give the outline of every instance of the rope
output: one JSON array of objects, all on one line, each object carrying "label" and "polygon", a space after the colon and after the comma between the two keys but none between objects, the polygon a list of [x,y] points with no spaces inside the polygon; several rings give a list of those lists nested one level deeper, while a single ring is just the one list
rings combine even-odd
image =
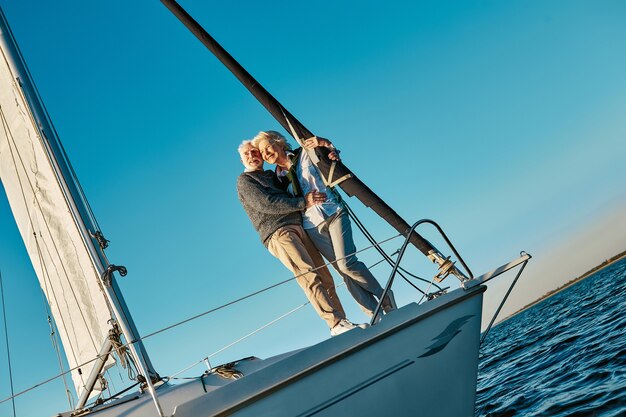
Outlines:
[{"label": "rope", "polygon": [[217,367],[213,369],[214,373],[226,379],[239,379],[243,377],[243,373],[235,368],[236,362],[231,362]]},{"label": "rope", "polygon": [[[52,313],[48,302],[49,296],[48,286],[49,276],[46,266],[42,258],[41,249],[39,245],[39,241],[35,239],[37,243],[37,249],[41,268],[44,275],[44,288],[42,288],[42,301],[50,329],[50,334],[51,342],[56,354],[59,371],[64,372],[64,367],[61,355],[61,351],[59,342],[56,336],[57,332],[55,331],[56,325],[52,318]],[[68,386],[67,380],[65,376],[62,377],[63,382],[70,409],[74,409],[74,398]]]},{"label": "rope", "polygon": [[[55,351],[58,365],[61,372],[63,372],[63,368],[64,368],[62,359],[60,346],[57,339],[53,321],[50,314],[48,314],[47,318],[50,329],[50,334],[51,342]],[[62,378],[66,394],[70,408],[74,408],[74,404],[73,397],[68,385],[67,380],[65,376]]]},{"label": "rope", "polygon": [[112,276],[113,272],[117,272],[123,277],[127,275],[127,271],[126,267],[122,266],[118,266],[113,264],[110,264],[105,271],[101,274],[101,280],[105,286],[110,287],[112,282]]},{"label": "rope", "polygon": [[140,384],[140,382],[136,382],[130,386],[112,395],[111,395],[107,398],[98,398],[95,405],[98,405],[104,403],[121,395],[127,392]]},{"label": "rope", "polygon": [[122,343],[120,338],[121,332],[117,324],[114,324],[112,328],[109,330],[109,334],[108,336],[112,344],[112,348],[115,352],[120,360],[122,368],[127,369],[128,375],[129,380],[137,380],[137,375],[138,375],[136,363],[130,354],[128,347]]},{"label": "rope", "polygon": [[9,341],[7,321],[5,305],[4,293],[2,277],[2,273],[0,269],[0,292],[2,304],[2,308],[4,324],[5,336],[7,354],[10,385],[12,402],[12,408],[14,417],[16,416],[15,400],[14,393],[14,388],[12,372],[12,365],[10,353],[10,346]]}]

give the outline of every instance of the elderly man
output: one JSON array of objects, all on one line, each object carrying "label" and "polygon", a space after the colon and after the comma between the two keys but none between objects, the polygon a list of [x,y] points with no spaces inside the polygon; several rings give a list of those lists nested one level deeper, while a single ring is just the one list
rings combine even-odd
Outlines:
[{"label": "elderly man", "polygon": [[333,280],[318,251],[317,251],[302,227],[302,212],[307,208],[323,202],[326,197],[323,193],[311,192],[302,197],[292,197],[282,189],[274,173],[263,169],[263,160],[258,149],[254,147],[250,141],[244,141],[238,149],[245,171],[238,177],[237,184],[238,197],[263,243],[274,257],[279,259],[295,276],[298,283],[304,291],[311,304],[319,315],[328,324],[332,337],[357,327],[346,319],[345,313],[336,293]]}]

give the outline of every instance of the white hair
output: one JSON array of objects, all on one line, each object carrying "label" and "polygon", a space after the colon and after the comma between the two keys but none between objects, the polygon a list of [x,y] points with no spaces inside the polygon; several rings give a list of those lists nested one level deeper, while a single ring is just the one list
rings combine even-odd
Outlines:
[{"label": "white hair", "polygon": [[259,143],[263,140],[267,140],[271,145],[278,145],[281,149],[286,150],[292,150],[291,145],[286,141],[285,137],[278,132],[269,130],[271,131],[262,131],[257,134],[252,140],[252,145],[258,148]]},{"label": "white hair", "polygon": [[239,154],[241,154],[242,151],[245,146],[250,145],[256,147],[252,140],[243,140],[237,149]]}]

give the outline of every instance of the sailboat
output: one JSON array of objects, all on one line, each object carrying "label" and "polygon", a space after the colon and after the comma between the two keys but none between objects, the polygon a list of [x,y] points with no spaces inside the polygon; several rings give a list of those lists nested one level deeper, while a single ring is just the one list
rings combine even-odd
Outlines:
[{"label": "sailboat", "polygon": [[[407,247],[415,246],[439,268],[434,280],[455,276],[462,282],[459,289],[428,294],[428,302],[408,304],[371,322],[370,328],[359,328],[302,349],[263,359],[252,357],[214,368],[190,381],[174,384],[153,364],[117,282],[116,274],[124,276],[127,269],[110,263],[105,253],[107,242],[96,221],[3,14],[0,9],[0,170],[0,176],[12,211],[57,326],[78,399],[73,410],[62,412],[57,416],[161,416],[192,417],[215,416],[369,416],[386,415],[471,416],[474,412],[482,306],[486,282],[516,267],[520,275],[531,256],[527,254],[475,278],[439,225],[427,219],[408,224],[342,164],[327,167],[318,155],[320,169],[330,178],[336,172],[336,185],[365,203],[406,237],[395,259],[384,291],[390,291]],[[312,134],[222,49],[175,1],[162,0],[253,93],[296,140]],[[102,400],[98,394],[106,385],[106,371],[117,362],[136,371],[137,389]],[[417,228],[425,222],[436,226],[462,265],[462,269],[418,233]],[[451,391],[455,393],[453,401],[430,401]]]}]

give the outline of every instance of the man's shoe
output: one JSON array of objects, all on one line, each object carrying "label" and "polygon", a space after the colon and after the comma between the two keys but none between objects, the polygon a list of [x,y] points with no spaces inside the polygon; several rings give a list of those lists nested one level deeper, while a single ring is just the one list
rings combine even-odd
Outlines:
[{"label": "man's shoe", "polygon": [[330,330],[331,336],[336,336],[340,334],[344,333],[357,327],[357,326],[346,319],[342,319]]}]

